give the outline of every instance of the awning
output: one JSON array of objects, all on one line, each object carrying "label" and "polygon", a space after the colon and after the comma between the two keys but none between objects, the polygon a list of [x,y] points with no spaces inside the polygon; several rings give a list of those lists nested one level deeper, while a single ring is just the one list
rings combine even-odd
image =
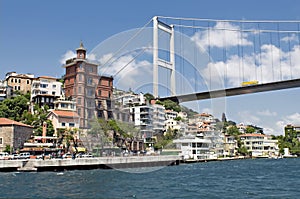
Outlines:
[{"label": "awning", "polygon": [[[86,148],[82,147],[77,147],[77,152],[81,152],[85,153],[86,152]],[[76,151],[75,147],[72,147],[72,151],[75,152],[76,152]]]}]

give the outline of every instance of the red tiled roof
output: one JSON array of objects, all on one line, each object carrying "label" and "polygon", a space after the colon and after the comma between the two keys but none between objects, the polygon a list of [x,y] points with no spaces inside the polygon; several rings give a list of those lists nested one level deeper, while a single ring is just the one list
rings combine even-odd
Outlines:
[{"label": "red tiled roof", "polygon": [[262,134],[258,134],[252,133],[254,134],[243,134],[239,136],[246,137],[264,137],[266,136]]},{"label": "red tiled roof", "polygon": [[52,112],[56,115],[62,117],[74,117],[78,118],[79,116],[76,112],[72,111],[55,110],[50,111]]},{"label": "red tiled roof", "polygon": [[9,125],[16,125],[21,126],[28,127],[32,128],[32,126],[24,124],[24,123],[19,122],[6,118],[0,118],[0,126]]},{"label": "red tiled roof", "polygon": [[41,76],[37,78],[40,79],[51,79],[56,80],[58,78],[47,76]]}]

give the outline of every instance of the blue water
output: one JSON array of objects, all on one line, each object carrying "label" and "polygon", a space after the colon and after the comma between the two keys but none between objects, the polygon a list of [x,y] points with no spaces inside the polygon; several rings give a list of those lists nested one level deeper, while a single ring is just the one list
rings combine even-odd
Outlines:
[{"label": "blue water", "polygon": [[274,160],[270,159],[242,160],[188,164],[159,168],[142,168],[123,171],[117,170],[86,170],[66,171],[62,173],[53,172],[21,173],[16,172],[8,173],[0,173],[0,198],[206,198],[300,198],[300,158]]}]

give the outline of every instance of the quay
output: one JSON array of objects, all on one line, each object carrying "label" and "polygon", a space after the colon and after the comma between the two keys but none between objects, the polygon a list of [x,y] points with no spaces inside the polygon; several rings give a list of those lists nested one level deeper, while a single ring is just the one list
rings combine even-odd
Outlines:
[{"label": "quay", "polygon": [[174,155],[161,155],[157,156],[139,156],[117,157],[101,157],[87,158],[65,159],[47,159],[43,160],[39,159],[12,160],[0,160],[0,172],[19,171],[60,171],[69,170],[100,169],[119,169],[126,168],[147,167],[164,166],[179,165],[181,160],[180,156]]}]

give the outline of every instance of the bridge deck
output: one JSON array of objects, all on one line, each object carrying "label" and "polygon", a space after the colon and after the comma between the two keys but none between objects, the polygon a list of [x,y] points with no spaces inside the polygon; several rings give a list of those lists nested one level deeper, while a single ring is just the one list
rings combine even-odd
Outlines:
[{"label": "bridge deck", "polygon": [[296,79],[292,80],[288,80],[284,81],[276,82],[261,84],[254,85],[241,87],[224,89],[195,93],[182,95],[174,96],[159,98],[159,100],[166,100],[168,99],[179,103],[184,102],[199,100],[202,100],[214,98],[225,97],[231,96],[248,94],[262,92],[278,90],[293,88],[300,87],[300,79]]}]

